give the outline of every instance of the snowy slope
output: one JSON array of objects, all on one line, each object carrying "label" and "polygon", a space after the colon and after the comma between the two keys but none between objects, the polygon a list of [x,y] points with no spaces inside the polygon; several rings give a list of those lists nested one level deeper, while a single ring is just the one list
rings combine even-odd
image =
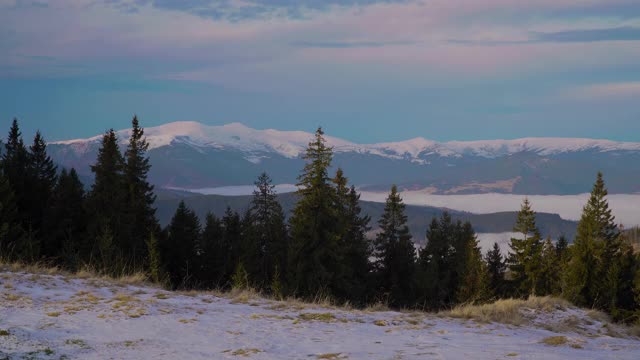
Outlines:
[{"label": "snowy slope", "polygon": [[[570,138],[527,138],[511,140],[466,141],[437,142],[421,138],[398,142],[371,144],[358,144],[334,137],[326,136],[328,143],[337,152],[351,152],[378,155],[391,158],[407,159],[421,162],[422,157],[434,155],[445,157],[458,157],[466,155],[472,155],[491,158],[527,151],[545,155],[585,151],[609,152],[616,151],[640,151],[640,143],[620,142],[605,140]],[[210,126],[190,121],[183,121],[147,128],[146,133],[151,149],[178,143],[204,148],[232,149],[248,153],[262,152],[267,153],[276,153],[288,158],[298,157],[304,150],[313,135],[309,133],[300,131],[256,130],[239,123],[233,123],[221,126]],[[86,151],[90,145],[100,141],[101,135],[92,138],[60,141],[53,144],[70,145],[79,152]],[[126,143],[130,129],[118,131],[118,135],[123,144]]]},{"label": "snowy slope", "polygon": [[[533,319],[530,326],[513,326],[454,319],[421,313],[371,312],[337,310],[298,304],[240,297],[233,299],[217,297],[211,294],[179,294],[148,287],[129,286],[100,280],[69,278],[63,276],[0,272],[2,291],[0,306],[0,359],[238,359],[470,359],[637,359],[640,351],[640,340],[614,334],[611,326],[589,318],[584,311],[576,309],[557,310],[551,313],[527,313]],[[583,326],[578,333],[569,328],[561,335],[550,330],[556,322],[570,324],[576,321]],[[557,346],[544,345],[541,341],[554,336],[565,336],[567,343]]]}]

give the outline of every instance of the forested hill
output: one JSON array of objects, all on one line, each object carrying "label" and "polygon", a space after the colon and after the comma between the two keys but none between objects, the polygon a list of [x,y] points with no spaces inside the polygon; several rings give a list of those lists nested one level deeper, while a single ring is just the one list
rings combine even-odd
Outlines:
[{"label": "forested hill", "polygon": [[[169,223],[180,201],[185,200],[186,204],[203,220],[207,212],[212,212],[218,216],[222,216],[227,207],[242,214],[246,211],[252,196],[237,196],[203,195],[173,190],[157,189],[156,193],[158,197],[156,202],[158,219],[163,226]],[[453,219],[471,222],[476,232],[481,233],[492,233],[511,232],[516,221],[517,212],[500,212],[488,214],[476,214],[452,210],[448,210],[451,214]],[[432,218],[441,216],[445,209],[435,207],[406,205],[406,211],[409,227],[415,241],[421,243],[424,239],[426,230]],[[574,239],[577,222],[562,219],[558,214],[537,213],[537,223],[544,237],[550,235],[553,239],[563,234],[570,239]],[[361,201],[362,210],[372,218],[371,225],[374,231],[377,227],[377,222],[384,210],[384,203]],[[296,195],[292,193],[279,194],[278,199],[287,215],[290,215],[296,201]]]}]

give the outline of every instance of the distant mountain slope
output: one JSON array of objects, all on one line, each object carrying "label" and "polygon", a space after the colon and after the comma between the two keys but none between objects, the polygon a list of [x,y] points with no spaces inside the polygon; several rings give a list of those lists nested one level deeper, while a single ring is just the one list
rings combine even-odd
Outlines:
[{"label": "distant mountain slope", "polygon": [[[247,209],[252,196],[237,196],[203,195],[174,191],[160,190],[158,194],[158,198],[156,204],[158,208],[157,215],[163,226],[169,223],[180,201],[184,199],[186,204],[196,212],[204,222],[205,214],[210,211],[221,217],[228,206],[242,215]],[[457,211],[450,211],[453,220],[470,221],[478,233],[499,233],[512,231],[516,220],[516,212],[503,212],[488,214],[475,214]],[[432,218],[441,216],[444,209],[432,207],[407,205],[406,212],[408,217],[410,230],[416,242],[420,243],[424,240],[427,227]],[[549,235],[555,238],[562,234],[566,235],[569,239],[573,239],[576,229],[576,222],[561,219],[558,214],[538,213],[537,222],[543,235]],[[377,223],[383,212],[384,207],[383,203],[361,201],[363,212],[371,216],[372,220],[370,224],[374,231],[377,227]],[[277,196],[287,215],[291,213],[296,201],[296,195],[292,193],[287,193]]]},{"label": "distant mountain slope", "polygon": [[[419,138],[401,142],[370,144],[357,144],[327,135],[328,144],[334,147],[335,155],[334,167],[342,167],[355,184],[375,189],[386,188],[393,182],[409,189],[428,188],[439,194],[459,194],[492,192],[526,194],[575,194],[589,191],[597,170],[605,172],[610,192],[625,193],[640,192],[640,184],[640,143],[618,142],[606,140],[559,138],[531,138],[507,140],[437,142]],[[194,122],[176,122],[146,129],[153,167],[150,175],[153,182],[161,187],[195,188],[251,184],[260,172],[268,171],[277,183],[293,183],[303,165],[300,157],[313,134],[299,131],[255,130],[238,123],[221,126],[209,126]],[[90,176],[89,165],[94,162],[101,136],[91,138],[56,142],[48,146],[52,157],[63,166],[77,168],[82,176]],[[127,141],[129,130],[120,130],[118,134],[123,148]]]}]

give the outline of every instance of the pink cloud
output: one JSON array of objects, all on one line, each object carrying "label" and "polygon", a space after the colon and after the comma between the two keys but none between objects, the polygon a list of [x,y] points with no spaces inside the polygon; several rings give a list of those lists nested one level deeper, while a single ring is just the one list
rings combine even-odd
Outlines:
[{"label": "pink cloud", "polygon": [[582,100],[596,100],[600,99],[609,100],[612,98],[624,99],[640,97],[640,82],[636,81],[637,82],[621,82],[594,84],[573,88],[566,92],[566,96],[571,99]]}]

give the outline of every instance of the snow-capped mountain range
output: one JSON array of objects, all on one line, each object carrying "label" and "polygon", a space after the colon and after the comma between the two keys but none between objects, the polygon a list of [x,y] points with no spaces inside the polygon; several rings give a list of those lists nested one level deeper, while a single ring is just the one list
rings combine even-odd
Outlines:
[{"label": "snow-capped mountain range", "polygon": [[[326,136],[327,142],[337,154],[351,152],[375,155],[398,159],[402,158],[419,161],[424,157],[435,155],[446,157],[459,157],[470,155],[493,158],[509,155],[524,151],[536,153],[540,155],[550,155],[591,150],[601,152],[628,151],[640,151],[640,143],[578,138],[525,138],[510,140],[494,140],[437,142],[420,137],[404,141],[370,144],[358,144],[335,137]],[[301,131],[257,130],[238,123],[232,123],[220,126],[211,126],[192,121],[181,121],[144,129],[151,149],[178,144],[182,144],[198,148],[231,149],[247,153],[249,159],[253,160],[252,153],[274,153],[287,158],[296,158],[300,156],[314,134]],[[89,148],[91,144],[100,142],[102,134],[91,138],[55,142],[55,144],[72,146],[80,152]],[[127,143],[130,132],[130,128],[116,132],[123,145]]]},{"label": "snow-capped mountain range", "polygon": [[[462,141],[440,142],[419,138],[398,142],[359,144],[327,135],[327,143],[334,148],[335,156],[334,166],[341,166],[357,185],[384,188],[393,182],[412,189],[427,189],[435,193],[476,193],[480,192],[535,193],[574,193],[587,191],[597,171],[602,170],[611,180],[613,190],[619,192],[640,192],[640,143],[574,138],[527,138],[511,140]],[[302,131],[256,130],[237,122],[221,126],[210,126],[190,121],[182,121],[144,129],[150,145],[149,153],[154,167],[151,176],[157,185],[189,188],[252,184],[255,177],[262,171],[268,171],[278,183],[293,183],[302,165],[301,155],[314,134]],[[54,142],[50,146],[51,155],[63,166],[76,167],[80,173],[89,176],[88,165],[94,161],[102,135],[90,138]],[[130,129],[117,131],[121,144],[127,144]]]}]

